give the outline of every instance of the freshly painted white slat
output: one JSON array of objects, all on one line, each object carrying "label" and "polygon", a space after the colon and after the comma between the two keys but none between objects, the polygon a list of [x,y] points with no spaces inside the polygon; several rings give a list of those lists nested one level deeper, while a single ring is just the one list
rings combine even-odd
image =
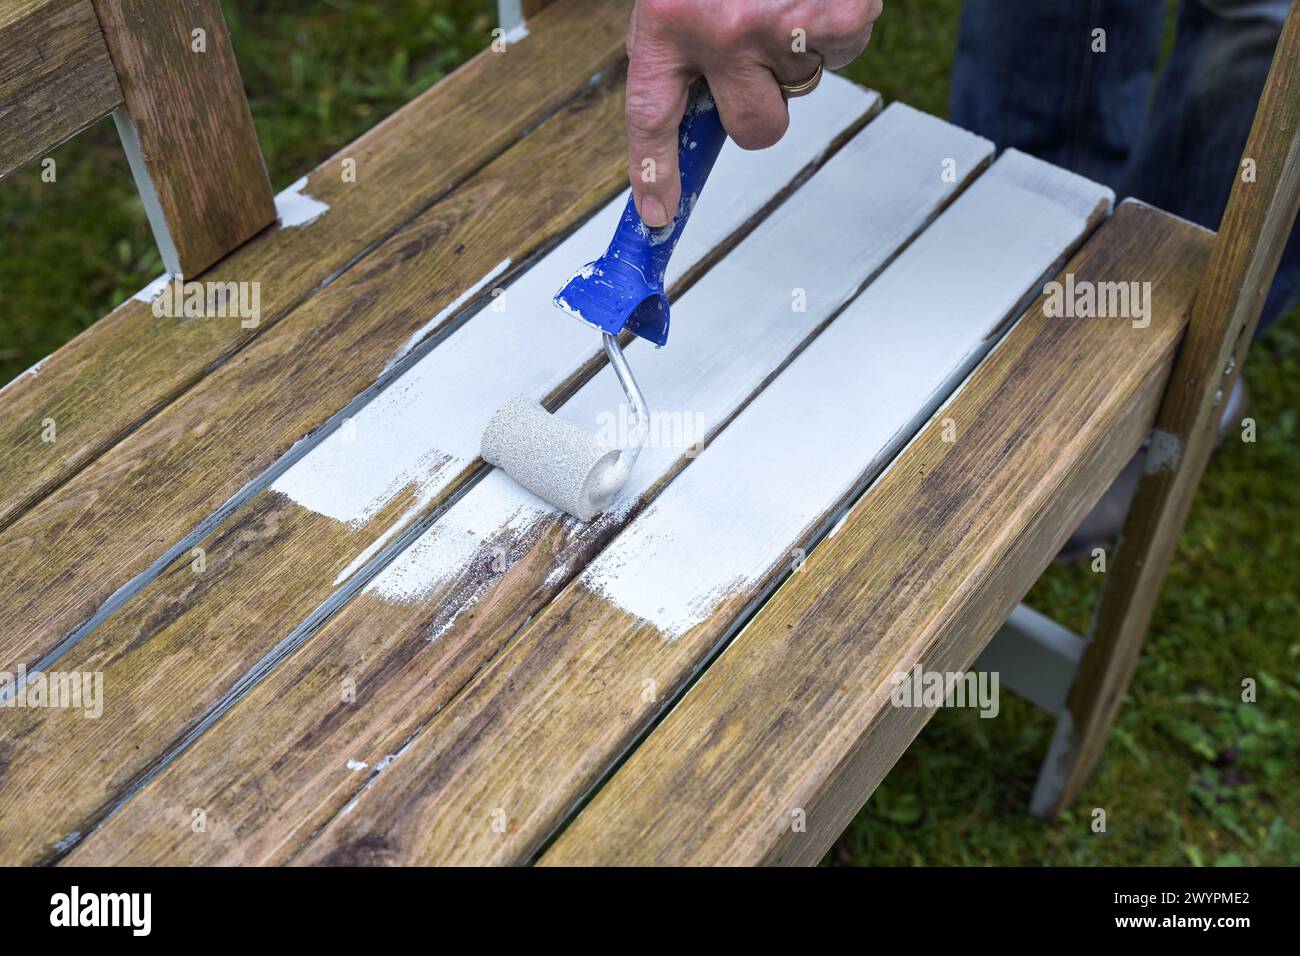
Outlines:
[{"label": "freshly painted white slat", "polygon": [[[638,339],[626,352],[651,406],[651,439],[609,517],[599,520],[621,522],[640,497],[694,445],[711,433],[913,236],[917,233],[992,155],[992,143],[898,103],[872,122],[673,306],[673,333],[667,348],[659,350]],[[493,574],[503,574],[537,536],[537,527],[560,513],[498,470],[486,476],[368,586],[368,591],[395,601],[416,602],[439,586],[460,578],[485,548],[498,549]],[[613,371],[606,367],[582,388],[557,413],[596,433],[622,423],[612,413],[626,403]],[[458,594],[438,623],[438,633],[476,602],[479,593]],[[942,174],[946,160],[954,163],[958,181],[948,182]],[[587,533],[575,519],[568,518],[570,536]],[[555,574],[567,573],[563,555],[555,554]]]},{"label": "freshly painted white slat", "polygon": [[[490,306],[451,334],[365,406],[347,427],[338,429],[271,485],[308,509],[360,526],[373,517],[403,489],[413,489],[416,509],[429,502],[477,459],[480,433],[498,404],[516,394],[542,399],[601,351],[600,338],[590,328],[561,314],[552,304],[552,297],[577,267],[604,251],[626,200],[626,194],[613,201],[505,290]],[[677,248],[669,272],[669,286],[727,236],[751,218],[800,171],[826,152],[830,142],[872,108],[879,95],[829,76],[822,89],[792,107],[790,132],[776,148],[762,154],[746,153],[727,143]]]},{"label": "freshly painted white slat", "polygon": [[579,579],[582,585],[656,627],[669,640],[706,620],[721,601],[752,587],[783,561],[836,504],[900,448],[994,343],[990,335],[1087,230],[1099,207],[1114,200],[1108,189],[1011,150],[980,178],[734,420],[589,566]]}]

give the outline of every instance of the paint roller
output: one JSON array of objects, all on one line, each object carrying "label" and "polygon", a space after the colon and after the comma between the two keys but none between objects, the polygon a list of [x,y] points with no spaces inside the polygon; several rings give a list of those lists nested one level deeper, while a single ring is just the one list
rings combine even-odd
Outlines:
[{"label": "paint roller", "polygon": [[692,86],[679,130],[679,165],[682,189],[674,220],[657,230],[644,225],[630,196],[605,255],[581,268],[556,295],[553,302],[563,311],[600,331],[610,364],[628,399],[631,423],[622,447],[612,447],[568,421],[550,414],[539,403],[524,397],[511,398],[496,411],[482,435],[481,456],[538,496],[585,522],[606,509],[628,480],[648,433],[649,411],[617,338],[624,329],[661,347],[667,343],[670,305],[663,285],[668,263],[727,135],[705,81],[701,79]]}]

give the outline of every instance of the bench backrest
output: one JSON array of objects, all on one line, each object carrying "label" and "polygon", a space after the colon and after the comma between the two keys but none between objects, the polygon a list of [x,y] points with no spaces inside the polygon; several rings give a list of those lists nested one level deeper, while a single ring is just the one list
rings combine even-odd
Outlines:
[{"label": "bench backrest", "polygon": [[218,0],[6,0],[0,8],[0,179],[106,115],[113,115],[168,272],[196,275],[276,219],[274,199]]}]

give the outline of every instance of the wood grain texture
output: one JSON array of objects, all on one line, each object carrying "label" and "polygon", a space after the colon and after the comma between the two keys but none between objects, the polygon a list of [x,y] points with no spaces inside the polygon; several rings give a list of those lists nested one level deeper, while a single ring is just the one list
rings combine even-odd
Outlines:
[{"label": "wood grain texture", "polygon": [[1059,755],[1064,783],[1049,813],[1056,814],[1073,800],[1095,768],[1129,682],[1195,492],[1214,447],[1223,398],[1232,392],[1300,205],[1300,5],[1293,2],[1243,156],[1256,164],[1257,180],[1237,175],[1190,324],[1158,415],[1148,467],[1141,480],[1122,533],[1120,546],[1100,599],[1091,636],[1067,702],[1067,724],[1060,729],[1064,745]]},{"label": "wood grain texture", "polygon": [[[539,388],[538,398],[590,367],[600,340],[550,307],[550,297],[574,268],[605,244],[625,201],[620,197],[506,289],[507,311],[484,310],[439,343],[353,417],[353,427],[336,431],[202,542],[210,564],[196,576],[187,556],[75,648],[58,666],[93,660],[112,686],[148,688],[161,681],[187,690],[150,707],[148,696],[121,703],[72,741],[66,729],[47,722],[23,738],[44,749],[50,765],[98,758],[115,769],[99,786],[83,787],[66,801],[31,801],[25,793],[46,792],[55,786],[0,787],[7,817],[41,821],[40,840],[21,852],[43,852],[98,813],[195,723],[349,574],[347,566],[374,544],[438,508],[475,468],[478,435],[501,397],[488,390],[493,373],[504,395]],[[404,229],[390,243],[405,258],[381,250],[330,288],[322,298],[347,295],[353,312],[380,317],[361,323],[357,331],[329,348],[369,353],[355,374],[375,376],[410,341],[411,325],[389,328],[396,315],[422,329],[435,303],[413,308],[405,304],[429,281],[440,281],[449,259],[460,289],[474,289],[512,242],[542,243],[550,231],[541,217],[549,201],[570,197],[569,219],[581,215],[598,197],[582,190],[585,181],[606,195],[620,180],[622,88],[617,82],[592,91],[585,109],[567,108],[456,193],[479,194],[475,210],[484,223],[426,243]],[[793,142],[766,179],[731,177],[714,197],[719,203],[678,250],[677,276],[692,270],[730,240],[765,203],[764,188],[779,192],[835,137],[835,125],[826,122],[820,148],[807,137]],[[314,512],[280,489],[300,491],[304,483],[329,497],[351,501],[357,489],[377,488],[380,496],[356,516]],[[258,415],[232,408],[227,427],[203,418],[205,428],[239,428]],[[557,339],[568,342],[569,358],[552,362],[542,356]],[[468,398],[479,404],[475,425],[458,420]],[[198,635],[221,640],[222,654],[213,660]],[[415,444],[418,453],[384,461],[375,450],[404,451]],[[363,291],[352,284],[363,269],[374,279]],[[317,365],[299,344],[294,362]],[[859,103],[874,107],[876,96],[856,91]],[[323,389],[310,381],[302,386],[317,395]],[[521,348],[537,362],[519,362]],[[260,342],[245,353],[251,356],[267,346]],[[252,368],[252,383],[268,376]],[[727,163],[746,159],[734,150]],[[294,364],[295,381],[307,374]]]},{"label": "wood grain texture", "polygon": [[[6,526],[255,338],[268,333],[288,312],[497,155],[623,57],[628,4],[619,0],[564,0],[530,23],[530,36],[499,54],[486,50],[312,171],[301,190],[329,206],[329,211],[307,224],[267,229],[200,277],[207,282],[259,282],[261,291],[261,322],[250,330],[231,320],[182,321],[154,316],[148,295],[134,297],[0,392],[0,529]],[[343,160],[356,160],[357,182],[342,181]],[[41,441],[46,420],[56,423],[57,441]]]},{"label": "wood grain texture", "polygon": [[[1066,269],[1082,281],[1153,281],[1155,309],[1150,328],[1134,330],[1125,319],[1047,319],[1037,304],[812,554],[552,845],[543,864],[703,864],[816,863],[930,716],[929,709],[891,706],[892,676],[919,663],[928,671],[966,668],[1137,447],[1149,429],[1208,251],[1208,234],[1147,207],[1126,203]],[[956,441],[944,441],[944,418],[957,422]]]},{"label": "wood grain texture", "polygon": [[93,0],[120,85],[131,137],[123,137],[166,270],[175,274],[196,275],[277,219],[272,192],[234,54],[218,0]]},{"label": "wood grain texture", "polygon": [[[503,164],[398,231],[376,251],[203,381],[0,535],[0,603],[11,607],[11,628],[0,636],[0,660],[33,662],[100,609],[116,589],[137,575],[162,570],[153,564],[300,440],[374,382],[410,345],[453,319],[464,293],[507,260],[520,261],[579,219],[619,182],[604,162],[623,148],[618,79],[612,77],[562,114],[564,122],[542,128],[501,159]],[[542,398],[595,356],[600,345],[579,322],[539,325],[522,308],[489,325],[471,323],[449,341],[456,354],[437,349],[411,372],[425,407],[409,408],[413,396],[396,393],[407,440],[387,445],[409,453],[405,472],[385,473],[364,456],[352,472],[326,474],[314,482],[347,490],[379,483],[377,495],[391,494],[411,482],[441,481],[444,491],[476,460],[481,429],[497,404],[521,389]],[[734,177],[709,196],[713,217],[683,238],[697,253],[681,255],[675,268],[680,275],[758,213],[772,194]],[[769,164],[780,189],[825,150],[828,139],[788,143],[782,161]],[[587,261],[608,240],[611,224],[541,290],[531,290],[523,302],[547,302],[575,261]],[[839,90],[865,109],[876,99],[840,80]],[[536,364],[518,365],[520,343],[530,340]],[[389,281],[387,271],[400,268],[414,277],[408,286]],[[455,413],[469,401],[482,404],[482,418]],[[533,207],[524,209],[530,182],[543,191]],[[424,408],[444,409],[442,425],[435,429]],[[316,457],[283,477],[286,483],[321,460]],[[454,229],[447,217],[470,219],[463,230]],[[33,561],[29,545],[41,540],[40,561]],[[533,385],[511,375],[532,369]],[[606,211],[616,221],[619,203],[612,201]],[[361,427],[362,439],[386,437]],[[341,451],[369,451],[366,441]],[[376,430],[395,427],[380,417]],[[849,101],[831,96],[828,103],[843,106]],[[564,152],[553,161],[547,150]]]},{"label": "wood grain texture", "polygon": [[[342,611],[70,856],[68,863],[153,862],[282,862],[350,800],[357,786],[463,685],[655,491],[690,449],[658,444],[643,451],[628,499],[612,514],[589,526],[563,517],[495,471],[473,488]],[[628,348],[639,378],[660,409],[690,409],[703,420],[696,427],[715,428],[824,320],[962,185],[942,183],[931,171],[945,157],[957,158],[964,178],[973,175],[991,151],[991,144],[897,105],[842,149],[770,217],[674,304],[676,330],[673,349]],[[616,407],[621,395],[606,369],[560,408],[561,414],[592,426],[599,411]],[[192,806],[205,806],[220,840],[176,825]],[[822,237],[798,250],[809,207],[821,209]],[[797,280],[812,288],[807,314],[791,315],[789,293]],[[566,274],[575,259],[563,246],[557,255]],[[359,691],[351,702],[341,692],[345,676]],[[874,210],[879,226],[863,231],[861,221]],[[445,575],[415,580],[446,561]],[[394,596],[393,590],[410,587],[420,596]],[[278,768],[272,781],[263,771],[268,761]],[[734,307],[734,315],[717,307],[724,299]]]},{"label": "wood grain texture", "polygon": [[32,664],[93,613],[120,586],[145,569],[301,440],[378,379],[395,351],[439,314],[444,325],[454,317],[443,312],[463,291],[505,259],[522,260],[585,215],[593,203],[619,186],[621,81],[595,87],[445,199],[401,229],[357,265],[212,374],[0,535],[0,605],[6,609],[6,627],[0,637],[0,662]]},{"label": "wood grain texture", "polygon": [[[781,491],[732,448],[737,428],[772,461],[774,452],[799,460],[803,448],[789,453],[775,437],[744,425],[776,389],[783,405],[807,383],[799,368],[822,369],[821,357],[845,353],[844,329],[868,330],[883,317],[912,336],[905,364],[952,334],[976,349],[1109,204],[1105,191],[1092,185],[1092,210],[1078,209],[1081,196],[1070,192],[1054,220],[1029,170],[1032,159],[1010,157],[978,179],[696,457],[625,530],[372,780],[294,861],[306,863],[519,863],[527,860],[586,792],[662,710],[759,594],[780,574],[795,538],[757,556],[728,546],[733,523],[764,523],[779,516]],[[618,606],[600,588],[610,566],[657,572],[639,551],[639,530],[650,524],[664,533],[653,559],[687,579],[702,572],[692,553],[655,516],[674,512],[682,483],[717,463],[735,464],[728,480],[738,503],[720,507],[711,492],[682,531],[715,541],[718,573],[733,585],[711,602],[699,623],[678,634]],[[940,332],[927,328],[940,274],[956,265],[962,277],[983,276],[967,292],[964,315],[952,316]],[[799,495],[784,506],[799,515],[800,529],[815,527],[838,502],[828,493],[810,513]],[[855,459],[835,462],[859,480],[881,452],[865,438]],[[836,440],[810,424],[818,419],[801,406],[790,415],[789,425],[819,443]],[[878,355],[842,397],[874,379],[891,360]],[[917,311],[896,295],[901,279],[930,294],[916,295]],[[1017,201],[1006,186],[1021,178],[1033,183]],[[971,230],[972,219],[991,215],[998,224],[986,230]],[[1036,236],[1030,209],[1037,207],[1049,224]],[[868,361],[874,350],[856,343],[847,351]],[[760,561],[767,570],[750,581],[747,570],[751,561]],[[828,408],[821,388],[812,389],[819,412]],[[695,606],[662,608],[672,617],[693,610]],[[944,359],[963,350],[955,342],[944,350]],[[1027,229],[1033,240],[1018,240],[1016,229]],[[665,605],[676,605],[677,594],[664,594]],[[940,370],[932,388],[947,376]]]},{"label": "wood grain texture", "polygon": [[117,108],[122,102],[122,93],[90,0],[9,0],[0,11],[0,179]]},{"label": "wood grain texture", "polygon": [[[27,659],[71,621],[71,601],[54,602],[55,594],[100,600],[109,571],[140,568],[151,543],[200,519],[304,434],[379,377],[392,352],[477,279],[505,257],[525,258],[619,186],[624,172],[621,130],[622,83],[595,87],[415,221],[399,230],[373,254],[283,321],[276,334],[260,339],[68,485],[66,506],[48,502],[8,529],[0,555],[7,579],[0,604],[12,610],[3,659]],[[196,574],[189,551],[170,567],[154,592],[138,597],[58,660],[58,669],[104,671],[107,691],[103,718],[89,722],[52,710],[7,713],[2,727],[8,767],[0,778],[0,858],[10,863],[43,861],[132,781],[311,608],[288,602],[292,589],[265,586],[319,573],[331,546],[353,554],[375,538],[292,505],[279,494],[265,492],[203,542],[208,569]],[[11,585],[13,578],[50,573],[57,565],[60,581],[33,595]],[[38,567],[21,541],[54,541]],[[226,630],[230,601],[247,614],[243,630]],[[109,495],[86,478],[99,477],[100,468],[118,490]],[[376,519],[396,520],[390,509]]]}]

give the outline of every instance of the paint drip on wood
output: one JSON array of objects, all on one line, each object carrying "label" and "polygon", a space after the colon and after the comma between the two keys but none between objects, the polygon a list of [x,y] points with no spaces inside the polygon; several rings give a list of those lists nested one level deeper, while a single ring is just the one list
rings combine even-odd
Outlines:
[{"label": "paint drip on wood", "polygon": [[281,228],[292,228],[310,224],[330,209],[328,204],[313,197],[305,191],[308,183],[308,177],[304,176],[275,196],[275,204]]}]

